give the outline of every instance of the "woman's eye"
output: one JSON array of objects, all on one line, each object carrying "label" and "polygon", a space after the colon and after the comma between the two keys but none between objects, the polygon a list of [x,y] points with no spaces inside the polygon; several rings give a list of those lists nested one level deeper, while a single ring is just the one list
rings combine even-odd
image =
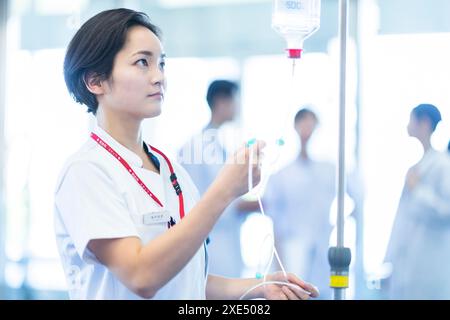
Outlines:
[{"label": "woman's eye", "polygon": [[143,66],[147,67],[148,65],[148,63],[146,59],[141,59],[139,60],[135,63],[139,66]]}]

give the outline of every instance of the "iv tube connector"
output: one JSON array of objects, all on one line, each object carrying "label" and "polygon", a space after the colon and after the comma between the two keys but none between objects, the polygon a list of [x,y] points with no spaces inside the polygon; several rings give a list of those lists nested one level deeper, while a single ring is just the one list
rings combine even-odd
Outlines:
[{"label": "iv tube connector", "polygon": [[330,287],[332,288],[339,289],[348,288],[349,280],[349,268],[351,260],[351,252],[349,248],[343,247],[330,247],[328,253],[328,258],[331,270],[330,281]]},{"label": "iv tube connector", "polygon": [[288,58],[294,59],[298,59],[301,58],[301,54],[303,50],[301,49],[286,49],[288,56]]}]

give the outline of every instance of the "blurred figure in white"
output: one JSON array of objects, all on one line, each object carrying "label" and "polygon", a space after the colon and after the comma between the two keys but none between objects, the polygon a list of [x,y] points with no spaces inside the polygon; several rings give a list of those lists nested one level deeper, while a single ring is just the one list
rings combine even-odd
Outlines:
[{"label": "blurred figure in white", "polygon": [[[219,136],[219,128],[224,124],[234,120],[239,109],[239,88],[236,82],[225,80],[215,80],[209,86],[206,99],[211,111],[211,118],[209,124],[198,134],[193,137],[183,146],[178,155],[179,161],[188,172],[202,196],[214,180],[227,158],[227,154]],[[208,246],[209,264],[209,273],[230,277],[240,277],[243,267],[240,244],[240,228],[245,219],[243,212],[257,207],[240,200],[237,200],[228,207],[218,221],[209,236]]]},{"label": "blurred figure in white", "polygon": [[318,119],[315,113],[306,107],[297,112],[294,121],[294,127],[298,134],[301,144],[301,150],[297,159],[270,178],[264,196],[267,213],[273,220],[277,248],[287,269],[294,270],[306,280],[311,281],[319,288],[321,299],[331,299],[331,293],[329,286],[330,270],[327,255],[332,227],[330,223],[330,208],[335,196],[335,166],[330,163],[317,161],[311,158],[308,152],[308,144],[318,124]]},{"label": "blurred figure in white", "polygon": [[392,264],[392,273],[387,282],[388,298],[393,299],[450,299],[450,160],[446,153],[437,151],[431,147],[431,137],[441,119],[441,114],[435,106],[428,104],[421,104],[412,110],[408,127],[408,134],[419,140],[423,147],[424,153],[422,159],[416,164],[410,168],[406,175],[405,184],[400,200],[384,262]]}]

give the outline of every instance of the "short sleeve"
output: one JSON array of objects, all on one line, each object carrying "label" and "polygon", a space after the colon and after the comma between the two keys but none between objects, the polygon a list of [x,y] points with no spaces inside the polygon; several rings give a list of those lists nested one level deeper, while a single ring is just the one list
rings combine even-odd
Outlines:
[{"label": "short sleeve", "polygon": [[95,259],[87,248],[89,241],[96,239],[108,239],[130,237],[134,236],[139,237],[137,230],[133,223],[129,214],[125,199],[113,181],[102,168],[92,163],[86,162],[77,162],[70,165],[66,171],[56,191],[55,198],[55,206],[70,237],[73,241],[76,249],[80,257],[84,260]]}]

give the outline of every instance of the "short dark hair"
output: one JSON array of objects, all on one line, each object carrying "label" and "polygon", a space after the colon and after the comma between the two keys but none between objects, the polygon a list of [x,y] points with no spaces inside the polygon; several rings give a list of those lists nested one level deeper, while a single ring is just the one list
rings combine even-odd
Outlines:
[{"label": "short dark hair", "polygon": [[441,115],[441,114],[438,109],[438,108],[431,104],[420,104],[412,110],[413,115],[417,118],[415,119],[422,120],[427,119],[430,123],[432,132],[434,132],[436,128],[438,123],[442,120]]},{"label": "short dark hair", "polygon": [[218,98],[230,98],[238,91],[239,87],[237,83],[232,81],[224,80],[215,80],[208,87],[206,99],[209,106],[211,110],[213,110],[215,103]]},{"label": "short dark hair", "polygon": [[147,28],[151,31],[159,38],[161,37],[161,32],[159,28],[151,23],[148,16],[144,13],[131,10],[129,9],[121,8],[101,12],[85,22],[73,37],[67,49],[64,61],[64,78],[69,92],[73,97],[75,101],[88,107],[88,112],[92,112],[95,116],[98,106],[98,102],[95,95],[88,90],[86,86],[86,81],[88,76],[93,75],[100,80],[104,80],[109,78],[112,72],[114,60],[116,55],[123,47],[125,43],[128,30],[134,26],[142,26]]},{"label": "short dark hair", "polygon": [[296,114],[294,120],[294,124],[296,124],[296,123],[304,118],[309,115],[310,116],[311,116],[315,119],[316,123],[318,120],[317,116],[311,109],[307,108],[301,108]]}]

